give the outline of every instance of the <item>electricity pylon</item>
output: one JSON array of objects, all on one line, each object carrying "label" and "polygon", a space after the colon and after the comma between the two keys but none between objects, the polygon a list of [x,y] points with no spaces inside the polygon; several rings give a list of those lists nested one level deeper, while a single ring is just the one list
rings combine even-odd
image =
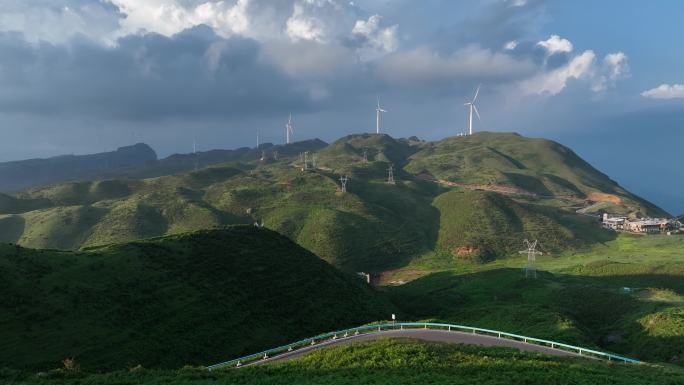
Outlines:
[{"label": "electricity pylon", "polygon": [[342,193],[346,193],[346,186],[349,178],[345,175],[345,176],[340,177],[341,187],[341,191]]},{"label": "electricity pylon", "polygon": [[388,170],[388,178],[387,183],[390,184],[395,184],[395,182],[393,172],[393,164],[390,164]]},{"label": "electricity pylon", "polygon": [[527,254],[528,256],[527,264],[525,270],[525,278],[536,278],[536,268],[535,263],[537,255],[543,255],[543,253],[536,250],[538,243],[537,239],[531,242],[526,239],[522,242],[527,249],[519,252],[522,254]]}]

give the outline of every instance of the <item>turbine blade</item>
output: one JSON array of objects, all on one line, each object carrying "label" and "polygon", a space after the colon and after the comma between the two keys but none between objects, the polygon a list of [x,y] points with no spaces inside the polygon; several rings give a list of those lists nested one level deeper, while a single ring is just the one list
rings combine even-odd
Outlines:
[{"label": "turbine blade", "polygon": [[481,118],[479,113],[475,105],[472,105],[473,108],[478,118],[478,120],[482,121],[481,120]]},{"label": "turbine blade", "polygon": [[475,95],[472,101],[474,103],[476,100],[478,96],[480,88],[481,85],[478,85]]}]

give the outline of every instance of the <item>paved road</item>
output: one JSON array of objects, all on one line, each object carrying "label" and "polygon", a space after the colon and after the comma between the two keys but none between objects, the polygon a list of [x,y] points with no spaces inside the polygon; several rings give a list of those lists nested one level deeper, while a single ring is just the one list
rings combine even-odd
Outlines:
[{"label": "paved road", "polygon": [[410,338],[428,341],[465,344],[487,346],[495,346],[516,348],[522,351],[543,353],[558,356],[563,356],[578,357],[578,354],[558,349],[538,345],[530,344],[518,341],[485,335],[443,330],[419,329],[406,329],[402,330],[392,330],[356,335],[351,335],[346,338],[339,338],[335,340],[330,340],[289,352],[243,365],[243,367],[275,362],[281,362],[297,358],[312,351],[326,347],[337,346],[359,341],[365,341],[383,338],[394,337]]}]

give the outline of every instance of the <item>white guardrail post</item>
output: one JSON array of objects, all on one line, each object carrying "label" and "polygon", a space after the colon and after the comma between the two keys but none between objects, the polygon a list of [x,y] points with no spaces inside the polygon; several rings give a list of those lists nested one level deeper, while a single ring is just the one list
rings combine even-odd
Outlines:
[{"label": "white guardrail post", "polygon": [[499,338],[507,337],[530,344],[549,346],[553,349],[576,351],[579,356],[592,356],[596,358],[603,358],[609,361],[621,361],[625,363],[642,363],[639,360],[562,343],[534,338],[500,331],[460,325],[419,322],[406,322],[363,326],[332,332],[301,340],[293,343],[250,355],[208,366],[207,369],[212,370],[227,367],[239,368],[249,363],[274,357],[282,353],[292,352],[301,347],[316,345],[316,340],[336,340],[340,339],[339,335],[349,338],[365,333],[372,333],[381,332],[383,328],[390,330],[398,327],[401,331],[422,326],[425,329],[432,328],[451,331],[453,329],[476,334],[495,335]]}]

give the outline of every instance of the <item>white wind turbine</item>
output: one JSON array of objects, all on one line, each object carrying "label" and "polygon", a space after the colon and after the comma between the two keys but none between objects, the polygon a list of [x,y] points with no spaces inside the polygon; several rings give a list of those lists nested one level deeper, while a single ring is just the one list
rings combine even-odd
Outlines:
[{"label": "white wind turbine", "polygon": [[468,106],[469,108],[469,135],[473,135],[473,110],[481,122],[481,119],[478,111],[475,105],[475,102],[479,93],[480,88],[479,84],[476,92],[472,101],[465,103],[464,106]]},{"label": "white wind turbine", "polygon": [[286,143],[289,144],[290,142],[290,135],[293,134],[294,130],[294,128],[292,122],[292,113],[291,115],[290,113],[288,122],[285,126],[286,130]]},{"label": "white wind turbine", "polygon": [[377,100],[376,117],[376,134],[379,134],[380,132],[380,127],[381,113],[386,112],[388,112],[380,107],[379,96]]}]

